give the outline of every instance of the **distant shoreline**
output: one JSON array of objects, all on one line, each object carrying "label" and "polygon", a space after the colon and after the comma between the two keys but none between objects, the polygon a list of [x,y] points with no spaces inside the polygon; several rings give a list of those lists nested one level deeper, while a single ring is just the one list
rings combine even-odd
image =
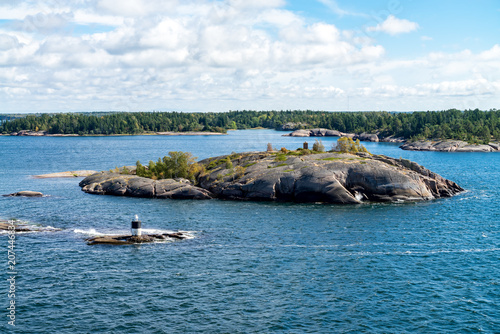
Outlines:
[{"label": "distant shoreline", "polygon": [[150,135],[175,136],[194,136],[217,135],[227,135],[227,133],[217,132],[198,132],[194,131],[184,132],[175,132],[171,131],[167,132],[149,132],[134,134],[108,134],[110,135],[102,134],[86,134],[82,135],[76,134],[50,134],[43,131],[31,131],[21,130],[23,131],[6,134],[0,134],[0,136],[8,136],[31,137],[99,137],[122,136],[127,136]]}]

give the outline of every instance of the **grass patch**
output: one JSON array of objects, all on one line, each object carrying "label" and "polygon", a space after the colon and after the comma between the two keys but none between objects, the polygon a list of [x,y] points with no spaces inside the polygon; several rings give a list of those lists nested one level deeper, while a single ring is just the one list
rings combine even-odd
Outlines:
[{"label": "grass patch", "polygon": [[332,157],[328,157],[328,158],[319,159],[317,160],[331,161],[338,160],[342,160],[343,158]]},{"label": "grass patch", "polygon": [[247,168],[256,164],[258,163],[256,162],[251,162],[253,163],[249,163],[243,166],[245,168]]},{"label": "grass patch", "polygon": [[226,159],[221,159],[217,160],[214,160],[209,163],[206,168],[208,170],[210,170],[222,164],[222,163],[226,163]]},{"label": "grass patch", "polygon": [[286,161],[287,159],[287,155],[283,153],[278,153],[275,159],[275,161]]},{"label": "grass patch", "polygon": [[266,168],[276,168],[284,166],[288,166],[288,164],[284,163],[274,166],[269,166]]},{"label": "grass patch", "polygon": [[295,170],[293,169],[288,169],[286,170],[282,171],[284,172],[291,172]]}]

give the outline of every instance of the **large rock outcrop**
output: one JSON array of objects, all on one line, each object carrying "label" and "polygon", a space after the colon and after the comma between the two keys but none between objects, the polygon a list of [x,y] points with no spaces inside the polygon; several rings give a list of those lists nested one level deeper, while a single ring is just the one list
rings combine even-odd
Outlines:
[{"label": "large rock outcrop", "polygon": [[292,133],[284,135],[282,136],[301,137],[346,137],[353,138],[354,140],[358,139],[361,141],[379,142],[379,138],[377,134],[373,134],[363,133],[359,134],[349,133],[340,132],[340,131],[321,128],[317,128],[313,129],[300,129],[292,132]]},{"label": "large rock outcrop", "polygon": [[234,172],[225,168],[225,164],[216,162],[225,160],[226,156],[202,161],[204,164],[220,166],[209,170],[207,175],[199,178],[200,186],[208,190],[219,198],[243,200],[270,200],[304,202],[357,203],[364,201],[384,202],[389,201],[407,201],[426,200],[452,196],[464,190],[460,186],[438,175],[411,161],[402,159],[399,160],[384,156],[372,156],[366,153],[352,154],[327,153],[303,155],[276,155],[261,153],[241,154],[232,161]]},{"label": "large rock outcrop", "polygon": [[301,129],[309,127],[309,124],[300,122],[288,122],[281,125],[276,129],[279,131],[291,131],[299,129]]},{"label": "large rock outcrop", "polygon": [[425,151],[453,152],[500,152],[500,145],[497,143],[491,143],[487,145],[480,145],[468,144],[467,142],[456,140],[446,140],[442,141],[423,141],[407,142],[399,147],[404,150]]},{"label": "large rock outcrop", "polygon": [[189,181],[184,179],[172,180],[174,179],[154,180],[134,175],[127,175],[109,172],[100,172],[87,177],[83,180],[79,184],[83,191],[93,194],[97,194],[123,196],[155,198],[190,199],[209,199],[213,196],[204,189],[195,186]]},{"label": "large rock outcrop", "polygon": [[[206,159],[199,162],[206,167],[206,171],[198,176],[198,187],[185,180],[153,180],[136,176],[102,172],[86,178],[80,183],[83,191],[95,194],[106,194],[141,197],[206,199],[211,198],[238,200],[289,201],[296,202],[317,202],[355,204],[365,201],[382,202],[427,200],[444,197],[450,197],[464,190],[457,184],[442,177],[413,162],[403,159],[395,159],[385,156],[375,156],[365,153],[351,154],[331,153],[309,154],[302,155],[301,150],[287,153],[243,153]],[[231,164],[226,163],[229,157]]]}]

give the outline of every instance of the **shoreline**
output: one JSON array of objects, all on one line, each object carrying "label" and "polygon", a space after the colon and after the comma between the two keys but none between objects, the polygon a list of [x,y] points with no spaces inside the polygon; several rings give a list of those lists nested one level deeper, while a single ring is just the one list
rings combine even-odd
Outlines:
[{"label": "shoreline", "polygon": [[[304,138],[311,137],[317,138],[326,137],[349,137],[354,139],[358,139],[363,142],[389,142],[402,144],[399,148],[404,150],[415,151],[454,152],[481,152],[485,153],[494,152],[500,152],[500,142],[490,142],[487,144],[470,144],[464,141],[453,139],[429,139],[412,142],[407,139],[393,136],[383,137],[379,137],[377,133],[373,134],[365,133],[345,133],[334,130],[320,128],[312,129],[296,130],[281,136],[286,137],[300,137]],[[23,131],[6,134],[0,134],[0,136],[39,137],[105,137],[128,136],[217,136],[228,135],[228,133],[217,132],[195,131],[178,132],[174,131],[156,132],[147,132],[135,134],[86,134],[82,135],[74,134],[49,134],[44,131],[37,131],[21,130]],[[266,128],[259,128],[241,129],[239,130],[261,130]],[[267,129],[279,132],[284,131],[277,129]],[[232,128],[227,131],[237,131]]]},{"label": "shoreline", "polygon": [[427,140],[423,141],[407,142],[400,146],[399,148],[403,150],[416,151],[423,151],[446,152],[457,152],[461,153],[470,152],[480,152],[485,153],[496,152],[500,152],[500,143],[491,142],[487,144],[470,144],[464,141],[458,140]]},{"label": "shoreline", "polygon": [[166,132],[149,132],[134,134],[108,134],[110,135],[102,134],[86,134],[82,135],[76,134],[49,134],[45,132],[41,131],[29,131],[23,130],[18,133],[14,132],[9,134],[0,134],[0,136],[25,137],[102,137],[125,136],[133,136],[152,135],[175,136],[194,136],[217,135],[215,136],[223,135],[227,135],[227,133],[217,132],[195,132],[197,131],[181,132],[168,131]]}]

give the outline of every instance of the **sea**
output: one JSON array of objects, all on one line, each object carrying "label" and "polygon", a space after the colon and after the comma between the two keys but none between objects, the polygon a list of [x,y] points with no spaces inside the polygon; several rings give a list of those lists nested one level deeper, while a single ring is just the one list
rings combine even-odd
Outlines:
[{"label": "sea", "polygon": [[[500,333],[500,153],[456,153],[403,151],[395,143],[363,143],[370,152],[414,161],[462,186],[467,191],[455,197],[422,202],[394,203],[365,203],[358,205],[309,204],[212,200],[176,200],[117,197],[85,194],[78,185],[82,178],[38,179],[33,175],[75,170],[107,170],[163,157],[171,151],[190,152],[199,159],[238,152],[265,151],[269,142],[276,148],[297,149],[306,139],[312,146],[314,138],[283,137],[284,132],[269,130],[237,130],[221,136],[23,137],[0,136],[0,195],[25,190],[39,191],[46,195],[40,198],[0,197],[0,218],[60,229],[56,231],[16,234],[14,248],[7,234],[0,235],[2,258],[0,262],[0,333],[389,333]],[[127,233],[136,214],[146,231],[185,231],[189,239],[150,244],[121,246],[88,245],[84,239],[98,235]],[[322,138],[326,150],[335,144],[337,138]],[[8,261],[14,258],[16,266],[10,267]],[[12,323],[12,300],[15,307]]]}]

